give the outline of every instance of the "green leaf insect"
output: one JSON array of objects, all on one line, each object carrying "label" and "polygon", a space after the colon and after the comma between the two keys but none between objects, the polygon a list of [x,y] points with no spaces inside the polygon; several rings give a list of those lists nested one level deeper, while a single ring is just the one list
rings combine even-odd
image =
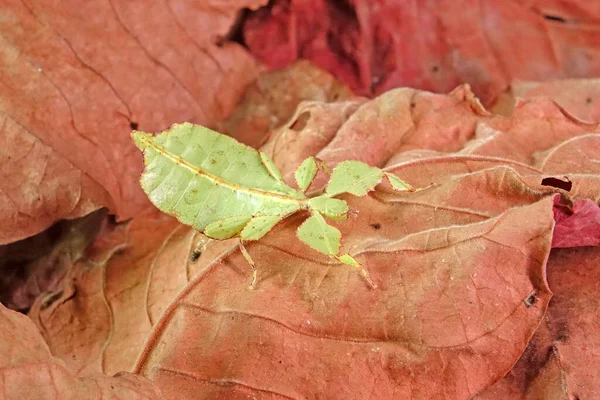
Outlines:
[{"label": "green leaf insect", "polygon": [[244,245],[245,241],[259,240],[281,221],[299,211],[308,211],[311,215],[297,230],[297,237],[313,249],[359,270],[371,286],[375,287],[366,269],[349,254],[340,254],[341,234],[338,229],[328,224],[325,218],[336,220],[346,220],[349,210],[346,201],[333,197],[345,193],[363,197],[386,177],[395,190],[410,191],[415,190],[395,175],[358,161],[344,161],[339,163],[330,174],[324,193],[314,197],[308,197],[304,194],[316,176],[319,166],[329,172],[323,162],[311,157],[304,160],[295,172],[295,179],[300,191],[285,184],[281,173],[268,155],[238,142],[232,138],[198,125],[183,122],[155,135],[139,131],[133,131],[132,136],[138,148],[143,151],[145,168],[140,179],[141,186],[155,206],[212,239],[221,240],[238,237],[241,251],[253,269],[252,289],[256,282],[256,266]]}]

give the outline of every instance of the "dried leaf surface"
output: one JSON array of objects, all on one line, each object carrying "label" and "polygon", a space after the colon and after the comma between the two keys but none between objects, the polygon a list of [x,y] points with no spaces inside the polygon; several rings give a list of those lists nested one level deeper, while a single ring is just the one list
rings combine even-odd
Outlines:
[{"label": "dried leaf surface", "polygon": [[81,400],[114,399],[124,398],[133,400],[140,399],[161,399],[162,395],[159,389],[148,380],[142,377],[127,373],[121,373],[114,377],[98,375],[81,378],[72,372],[60,359],[53,357],[34,324],[25,316],[14,311],[9,310],[0,304],[0,398],[4,400],[27,400],[50,399]]},{"label": "dried leaf surface", "polygon": [[[487,114],[466,87],[445,96],[401,89],[390,92],[385,100],[303,104],[297,112],[309,112],[298,131],[290,129],[298,120],[291,119],[265,146],[291,185],[294,181],[293,172],[305,156],[315,155],[333,167],[341,159],[358,158],[383,167],[423,190],[412,194],[397,193],[384,186],[368,197],[343,196],[354,212],[348,221],[335,223],[344,235],[344,249],[366,266],[379,289],[371,290],[355,270],[307,249],[294,237],[303,215],[284,221],[257,243],[246,246],[259,267],[257,290],[246,289],[252,272],[240,252],[225,242],[221,252],[209,247],[196,264],[187,264],[194,238],[191,231],[165,218],[137,218],[129,225],[101,235],[94,248],[96,267],[73,277],[72,290],[33,315],[54,352],[67,360],[75,354],[71,367],[83,372],[130,370],[141,352],[136,370],[157,383],[167,398],[313,398],[320,396],[326,398],[464,398],[481,393],[508,373],[540,330],[554,288],[546,283],[546,263],[555,239],[576,234],[582,239],[599,230],[580,210],[594,210],[585,199],[600,200],[600,181],[592,171],[593,158],[575,156],[591,144],[585,140],[597,126],[580,122],[548,100],[534,99],[524,103],[511,119]],[[549,177],[565,181],[565,174],[572,185],[571,190],[542,183]],[[97,320],[78,323],[93,314]],[[551,377],[552,369],[540,372]],[[410,128],[394,131],[396,125]],[[586,244],[580,240],[568,245]]]},{"label": "dried leaf surface", "polygon": [[508,91],[499,96],[497,100],[491,108],[493,112],[508,116],[512,115],[513,110],[518,98],[527,99],[537,97],[550,97],[558,104],[574,116],[584,121],[600,123],[600,79],[595,79],[570,79],[558,80],[547,82],[526,82],[520,81],[512,82]]},{"label": "dried leaf surface", "polygon": [[244,39],[253,53],[271,68],[282,68],[298,58],[309,59],[350,85],[358,94],[379,94],[395,87],[404,86],[444,93],[463,82],[470,83],[484,104],[489,104],[515,80],[545,81],[554,79],[596,77],[600,69],[600,58],[598,54],[599,33],[590,27],[600,19],[600,8],[585,1],[562,2],[558,1],[500,2],[492,0],[471,0],[432,2],[420,2],[408,7],[402,2],[357,0],[352,2],[279,0],[251,13],[244,23]]},{"label": "dried leaf surface", "polygon": [[0,94],[0,114],[3,138],[0,154],[3,176],[0,188],[0,243],[14,242],[43,230],[59,219],[82,216],[102,206],[107,206],[125,220],[149,205],[137,182],[141,162],[129,136],[132,127],[154,131],[165,128],[175,121],[188,120],[212,125],[232,111],[244,88],[258,73],[257,63],[240,45],[221,41],[234,22],[238,10],[243,7],[256,8],[265,1],[250,0],[233,5],[219,1],[206,2],[181,0],[148,4],[119,1],[97,3],[25,1],[10,0],[3,7],[3,17],[0,22],[0,66],[2,83]]},{"label": "dried leaf surface", "polygon": [[600,339],[596,322],[597,311],[600,306],[597,295],[600,276],[600,251],[598,247],[583,247],[578,248],[554,250],[548,262],[548,281],[553,293],[544,321],[532,339],[523,356],[507,376],[476,398],[486,400],[505,399],[509,398],[526,400],[541,399],[563,400],[596,398],[600,396],[598,355],[600,350]]},{"label": "dried leaf surface", "polygon": [[[541,184],[545,176],[535,156],[596,128],[579,122],[548,100],[532,100],[521,107],[512,119],[489,115],[467,96],[458,101],[455,93],[445,97],[415,92],[415,109],[421,102],[446,105],[414,115],[409,133],[386,136],[386,132],[371,137],[372,152],[363,144],[359,155],[390,170],[416,186],[427,188],[411,195],[382,190],[366,198],[344,197],[358,215],[337,225],[344,235],[344,248],[366,266],[379,289],[370,291],[355,271],[306,250],[292,238],[303,217],[284,221],[262,240],[247,247],[259,268],[258,290],[246,290],[251,269],[237,250],[207,264],[165,313],[151,337],[136,370],[158,383],[168,399],[202,392],[202,397],[323,398],[466,398],[482,392],[507,373],[522,354],[544,316],[552,292],[546,282],[546,263],[552,244],[555,223],[554,206],[561,196],[568,202],[577,197],[560,188]],[[393,121],[393,110],[400,110],[407,97],[406,89],[387,93],[388,101],[374,100],[362,105],[333,133],[320,151],[304,147],[327,162],[356,157],[356,147],[346,143],[370,127],[379,134],[382,121]],[[445,139],[444,132],[455,132],[455,141],[435,142],[436,133]],[[570,178],[578,188],[585,176],[575,174]],[[285,159],[285,153],[272,152],[276,158]],[[343,143],[335,154],[333,142]],[[554,174],[570,174],[555,169]],[[347,140],[337,140],[344,133]]]},{"label": "dried leaf surface", "polygon": [[[228,119],[217,124],[217,131],[232,136],[241,142],[257,148],[265,142],[265,138],[268,132],[278,127],[289,120],[301,102],[317,102],[320,106],[330,102],[341,101],[352,97],[352,93],[347,87],[325,71],[315,66],[307,60],[300,60],[281,70],[262,73],[254,83],[248,87],[244,94],[242,101]],[[297,126],[297,130],[303,129]]]}]

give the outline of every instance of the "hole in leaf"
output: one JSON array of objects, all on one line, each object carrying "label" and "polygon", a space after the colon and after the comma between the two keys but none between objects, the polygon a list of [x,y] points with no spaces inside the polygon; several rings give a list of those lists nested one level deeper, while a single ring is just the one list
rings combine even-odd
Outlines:
[{"label": "hole in leaf", "polygon": [[566,19],[563,18],[559,16],[545,14],[544,17],[546,20],[563,23],[567,23]]},{"label": "hole in leaf", "polygon": [[291,124],[290,129],[296,131],[301,131],[306,125],[310,117],[310,113],[308,112],[302,112],[295,121]]},{"label": "hole in leaf", "polygon": [[132,121],[130,123],[130,128],[133,130],[137,130],[139,126],[140,125],[136,122]]},{"label": "hole in leaf", "polygon": [[572,188],[572,182],[566,177],[562,180],[558,178],[552,177],[545,177],[547,178],[543,178],[541,184],[544,186],[546,186],[558,188],[569,192]]},{"label": "hole in leaf", "polygon": [[538,295],[536,291],[533,291],[530,295],[525,298],[524,302],[526,307],[529,308],[538,300]]}]

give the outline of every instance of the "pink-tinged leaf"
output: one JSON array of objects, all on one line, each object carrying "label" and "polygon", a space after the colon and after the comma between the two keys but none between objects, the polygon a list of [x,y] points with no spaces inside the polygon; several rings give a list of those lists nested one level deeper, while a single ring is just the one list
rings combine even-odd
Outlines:
[{"label": "pink-tinged leaf", "polygon": [[395,87],[405,86],[437,92],[447,92],[460,83],[469,83],[485,104],[489,104],[515,80],[540,81],[569,78],[597,77],[600,71],[599,33],[590,27],[600,19],[600,9],[589,1],[534,1],[526,2],[483,0],[447,0],[435,2],[418,2],[411,6],[399,1],[361,0],[346,2],[310,0],[306,1],[276,0],[248,15],[243,25],[244,39],[251,52],[271,68],[282,68],[298,58],[308,59],[350,85],[357,93],[365,95],[379,94]]},{"label": "pink-tinged leaf", "polygon": [[0,64],[2,87],[0,98],[0,121],[2,136],[0,155],[3,177],[0,183],[0,244],[12,242],[40,232],[59,219],[83,216],[100,207],[107,206],[122,219],[128,219],[149,205],[137,182],[142,163],[129,135],[133,127],[156,132],[175,122],[187,120],[212,125],[232,112],[246,85],[257,77],[258,67],[251,55],[240,46],[231,42],[215,43],[216,38],[225,36],[235,20],[237,11],[244,7],[254,8],[266,2],[261,0],[249,0],[225,7],[183,0],[143,4],[125,1],[88,2],[66,1],[57,2],[9,0],[3,4],[0,22]]},{"label": "pink-tinged leaf", "polygon": [[549,97],[551,98],[575,117],[583,121],[598,123],[600,122],[600,79],[597,78],[593,79],[569,79],[546,82],[524,82],[518,81],[512,83],[509,90],[501,95],[494,104],[492,108],[493,112],[508,116],[512,115],[513,110],[518,98],[530,99],[537,97]]},{"label": "pink-tinged leaf", "polygon": [[316,102],[320,107],[330,102],[339,102],[353,97],[351,92],[347,87],[325,71],[315,66],[307,60],[300,60],[281,70],[261,73],[256,81],[247,88],[240,103],[233,113],[225,120],[217,124],[217,131],[233,136],[239,141],[257,148],[266,142],[266,137],[269,132],[285,123],[292,125],[295,130],[303,129],[304,118],[287,123],[294,114],[301,103],[306,102],[310,104]]},{"label": "pink-tinged leaf", "polygon": [[478,400],[497,400],[512,399],[523,400],[546,399],[568,400],[577,399],[594,399],[600,397],[599,374],[600,333],[597,322],[597,311],[600,307],[598,296],[598,283],[600,279],[600,249],[596,246],[570,249],[554,249],[548,263],[548,282],[553,294],[545,317],[542,324],[536,332],[523,355],[508,375],[477,397]]},{"label": "pink-tinged leaf", "polygon": [[591,246],[596,246],[600,244],[600,207],[593,201],[588,199],[576,201],[571,210],[566,207],[562,206],[556,204],[558,199],[555,199],[554,217],[556,222],[553,238],[552,248],[561,248]]},{"label": "pink-tinged leaf", "polygon": [[41,399],[90,400],[123,398],[134,400],[163,399],[160,390],[148,380],[142,377],[127,373],[119,373],[113,377],[98,374],[83,376],[73,373],[60,359],[53,356],[35,326],[26,316],[7,309],[0,303],[0,397],[4,400],[37,400]]},{"label": "pink-tinged leaf", "polygon": [[[499,169],[458,177],[436,188],[424,190],[409,198],[407,192],[393,192],[388,199],[345,197],[351,208],[360,210],[359,218],[337,225],[343,230],[345,246],[369,272],[379,289],[370,289],[356,271],[316,253],[310,253],[292,237],[302,218],[285,221],[263,239],[248,246],[259,271],[256,290],[245,289],[252,272],[238,251],[209,263],[163,316],[147,345],[137,370],[157,383],[167,398],[177,398],[183,393],[201,392],[203,397],[280,396],[290,398],[387,398],[434,397],[465,398],[487,387],[504,375],[519,357],[542,318],[550,293],[544,281],[545,262],[550,248],[553,224],[552,197],[525,188],[516,175]],[[540,300],[532,307],[525,306],[525,300],[535,292]],[[504,200],[494,200],[498,189],[508,193]],[[471,190],[478,187],[476,201]]]},{"label": "pink-tinged leaf", "polygon": [[61,287],[40,297],[31,310],[30,315],[47,342],[53,354],[62,358],[71,369],[80,373],[101,373],[111,374],[123,370],[130,371],[140,353],[147,336],[162,313],[176,295],[189,281],[199,263],[207,257],[213,258],[232,243],[225,241],[203,253],[197,263],[188,263],[196,241],[193,229],[183,226],[173,219],[153,210],[140,215],[129,224],[108,225],[86,252],[71,265]]}]

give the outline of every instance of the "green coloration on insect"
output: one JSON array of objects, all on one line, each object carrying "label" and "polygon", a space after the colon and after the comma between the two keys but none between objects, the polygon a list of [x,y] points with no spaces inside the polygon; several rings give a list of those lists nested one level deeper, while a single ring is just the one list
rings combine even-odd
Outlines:
[{"label": "green coloration on insect", "polygon": [[324,217],[336,220],[346,220],[349,210],[346,201],[332,197],[343,193],[364,196],[386,177],[394,189],[413,191],[412,187],[394,175],[358,161],[342,161],[334,168],[323,194],[310,198],[304,194],[316,175],[319,166],[327,168],[322,162],[310,157],[303,161],[295,173],[295,179],[300,191],[285,184],[280,171],[268,155],[238,142],[230,137],[191,123],[182,123],[156,135],[134,130],[132,136],[138,148],[143,151],[145,168],[140,181],[143,189],[154,204],[162,211],[177,217],[179,221],[194,228],[211,238],[219,240],[239,237],[241,252],[253,268],[252,288],[256,280],[256,270],[254,262],[244,246],[242,241],[259,240],[279,222],[301,210],[309,211],[311,215],[297,230],[297,237],[312,248],[360,270],[371,286],[375,287],[366,270],[349,254],[339,254],[341,243],[341,231],[327,223]]}]

